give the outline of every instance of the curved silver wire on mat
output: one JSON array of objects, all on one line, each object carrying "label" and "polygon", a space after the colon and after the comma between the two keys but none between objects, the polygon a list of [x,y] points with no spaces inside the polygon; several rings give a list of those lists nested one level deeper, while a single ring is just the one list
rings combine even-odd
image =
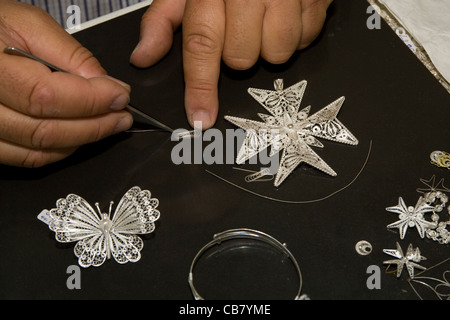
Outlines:
[{"label": "curved silver wire on mat", "polygon": [[204,252],[213,246],[224,241],[242,238],[252,239],[262,241],[268,243],[288,256],[291,260],[297,271],[299,279],[299,286],[297,294],[293,300],[306,300],[308,299],[306,295],[301,295],[302,283],[302,276],[300,268],[294,256],[288,249],[285,243],[281,243],[276,239],[269,235],[260,231],[246,228],[239,228],[237,229],[231,229],[214,235],[212,240],[199,250],[199,251],[195,256],[191,264],[188,280],[189,285],[195,300],[204,300],[204,298],[199,294],[194,285],[194,280],[193,271],[197,262]]},{"label": "curved silver wire on mat", "polygon": [[[446,270],[443,274],[441,279],[433,277],[416,277],[413,279],[411,281],[422,285],[431,290],[436,296],[440,300],[450,300],[450,295],[448,292],[450,288],[450,282],[448,278],[450,278],[450,270]],[[426,282],[435,283],[434,286]],[[414,290],[418,296],[418,292],[414,289]],[[419,294],[419,298],[421,298]]]},{"label": "curved silver wire on mat", "polygon": [[223,181],[241,190],[259,197],[267,200],[279,202],[289,204],[302,204],[313,203],[325,200],[350,187],[359,177],[362,173],[366,166],[369,160],[371,154],[372,146],[372,141],[370,141],[368,152],[364,162],[361,168],[354,178],[346,185],[343,187],[321,198],[314,199],[308,200],[285,200],[271,197],[258,193],[236,184],[231,182],[220,176],[208,170],[205,170],[206,172]]},{"label": "curved silver wire on mat", "polygon": [[439,300],[450,300],[450,270],[444,269],[440,279],[436,277],[429,276],[425,276],[425,273],[429,273],[433,269],[437,268],[449,262],[450,262],[450,257],[430,267],[425,270],[418,273],[413,279],[409,279],[408,281],[411,287],[420,300],[424,300],[424,298],[420,295],[418,291],[412,283],[416,283],[422,285],[426,288],[430,289],[435,295]]}]

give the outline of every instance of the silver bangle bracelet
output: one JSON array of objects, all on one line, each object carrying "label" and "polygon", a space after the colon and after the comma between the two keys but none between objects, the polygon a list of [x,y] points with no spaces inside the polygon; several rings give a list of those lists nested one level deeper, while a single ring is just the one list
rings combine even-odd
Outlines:
[{"label": "silver bangle bracelet", "polygon": [[195,300],[205,300],[197,291],[194,285],[194,278],[193,271],[198,261],[204,252],[215,245],[219,245],[224,241],[237,239],[241,238],[258,240],[269,244],[275,248],[283,252],[288,257],[289,257],[295,268],[298,274],[299,282],[298,292],[293,300],[306,300],[308,299],[306,295],[301,295],[302,283],[302,276],[300,268],[295,258],[287,248],[286,243],[283,244],[271,236],[262,232],[255,230],[243,228],[238,229],[233,229],[218,233],[213,236],[213,240],[208,243],[202,248],[199,251],[195,256],[191,264],[188,280],[189,285]]}]

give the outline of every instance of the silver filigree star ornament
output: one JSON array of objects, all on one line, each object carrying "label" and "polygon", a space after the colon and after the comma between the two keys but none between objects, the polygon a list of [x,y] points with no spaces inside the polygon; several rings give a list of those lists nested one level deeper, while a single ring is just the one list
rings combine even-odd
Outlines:
[{"label": "silver filigree star ornament", "polygon": [[398,203],[396,206],[388,207],[385,209],[390,212],[397,213],[399,217],[399,220],[393,223],[388,225],[387,228],[398,228],[400,233],[400,238],[404,240],[408,227],[416,227],[417,230],[421,238],[424,238],[425,234],[428,229],[432,229],[436,227],[436,223],[434,222],[427,221],[424,216],[427,213],[434,212],[435,208],[431,206],[425,201],[423,197],[420,197],[415,206],[407,206],[404,201],[402,197],[399,197]]},{"label": "silver filigree star ornament", "polygon": [[397,277],[401,277],[400,276],[405,265],[411,279],[414,278],[414,269],[416,268],[422,270],[426,270],[426,268],[418,264],[423,260],[426,260],[426,258],[422,256],[419,248],[413,248],[412,244],[409,245],[405,256],[399,243],[396,241],[396,249],[383,249],[383,252],[398,259],[387,260],[382,263],[387,264],[397,264]]},{"label": "silver filigree star ornament", "polygon": [[241,164],[271,146],[270,157],[282,151],[279,167],[274,182],[274,186],[278,187],[292,172],[298,165],[304,162],[332,176],[337,176],[336,172],[310,147],[324,148],[324,145],[316,138],[320,138],[349,145],[357,145],[359,140],[337,119],[337,115],[344,102],[344,97],[339,98],[314,114],[309,116],[311,106],[299,110],[308,81],[301,81],[285,89],[283,88],[284,84],[282,79],[276,79],[274,83],[275,90],[249,88],[248,93],[271,114],[257,113],[263,122],[225,115],[225,119],[246,131],[246,136],[236,158],[236,163]]},{"label": "silver filigree star ornament", "polygon": [[56,208],[49,210],[43,210],[37,217],[48,225],[51,230],[55,232],[55,237],[58,242],[65,243],[77,242],[74,248],[74,252],[80,266],[86,268],[92,266],[97,267],[102,265],[106,259],[113,257],[116,262],[123,264],[130,262],[136,262],[140,260],[143,241],[138,235],[150,234],[155,228],[155,221],[159,219],[161,213],[156,209],[159,203],[158,199],[152,198],[150,191],[141,189],[136,186],[128,190],[123,196],[117,206],[112,217],[111,212],[113,203],[111,200],[108,213],[102,213],[97,202],[96,205],[98,212],[96,212],[86,200],[75,194],[70,194],[65,198],[57,199]]}]

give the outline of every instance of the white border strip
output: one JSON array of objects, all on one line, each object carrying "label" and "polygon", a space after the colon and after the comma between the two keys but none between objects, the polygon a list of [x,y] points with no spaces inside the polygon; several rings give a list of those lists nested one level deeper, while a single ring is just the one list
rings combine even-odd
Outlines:
[{"label": "white border strip", "polygon": [[121,16],[137,10],[150,5],[153,1],[154,0],[147,0],[130,6],[99,17],[86,22],[82,23],[79,29],[66,29],[66,30],[69,34],[73,34],[77,32],[81,31],[94,26]]}]

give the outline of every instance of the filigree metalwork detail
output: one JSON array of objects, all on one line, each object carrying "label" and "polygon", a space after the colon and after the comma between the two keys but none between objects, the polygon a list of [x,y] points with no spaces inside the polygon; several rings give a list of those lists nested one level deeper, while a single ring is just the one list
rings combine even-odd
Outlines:
[{"label": "filigree metalwork detail", "polygon": [[383,252],[398,259],[387,260],[382,263],[387,264],[397,264],[397,277],[401,277],[400,276],[405,265],[411,279],[414,278],[414,268],[420,269],[422,270],[426,270],[426,268],[418,264],[423,260],[427,259],[421,255],[419,248],[413,248],[412,244],[409,245],[405,256],[401,247],[397,241],[396,245],[396,249],[383,249]]},{"label": "filigree metalwork detail", "polygon": [[159,203],[158,199],[151,197],[150,191],[141,189],[135,186],[126,192],[117,206],[113,216],[111,216],[112,202],[109,207],[109,213],[102,213],[97,202],[98,214],[86,200],[76,194],[70,194],[65,198],[57,200],[56,207],[48,211],[48,223],[50,230],[54,231],[56,240],[63,243],[77,242],[74,248],[74,252],[81,267],[99,266],[112,256],[118,263],[136,262],[140,260],[143,241],[137,234],[147,234],[153,232],[155,228],[154,222],[160,218],[160,212],[156,209]]},{"label": "filigree metalwork detail", "polygon": [[299,110],[307,83],[305,80],[283,90],[283,79],[277,79],[274,83],[275,90],[268,90],[252,88],[248,89],[249,94],[271,114],[257,114],[263,122],[225,115],[225,119],[246,131],[246,136],[236,158],[236,164],[242,164],[254,156],[270,147],[270,157],[282,151],[280,163],[274,182],[276,187],[282,183],[298,165],[304,162],[332,176],[337,176],[336,172],[310,147],[322,148],[325,146],[316,138],[320,138],[349,145],[357,145],[359,140],[337,119],[337,115],[346,98],[342,97],[310,116],[311,106]]},{"label": "filigree metalwork detail", "polygon": [[435,208],[427,204],[421,196],[414,207],[406,205],[402,197],[399,197],[398,205],[386,208],[387,211],[399,214],[399,220],[387,226],[389,228],[398,228],[400,232],[400,238],[404,239],[408,227],[416,227],[417,230],[421,238],[424,238],[426,230],[432,228],[436,228],[436,223],[425,220],[424,214],[428,212],[433,212]]}]

